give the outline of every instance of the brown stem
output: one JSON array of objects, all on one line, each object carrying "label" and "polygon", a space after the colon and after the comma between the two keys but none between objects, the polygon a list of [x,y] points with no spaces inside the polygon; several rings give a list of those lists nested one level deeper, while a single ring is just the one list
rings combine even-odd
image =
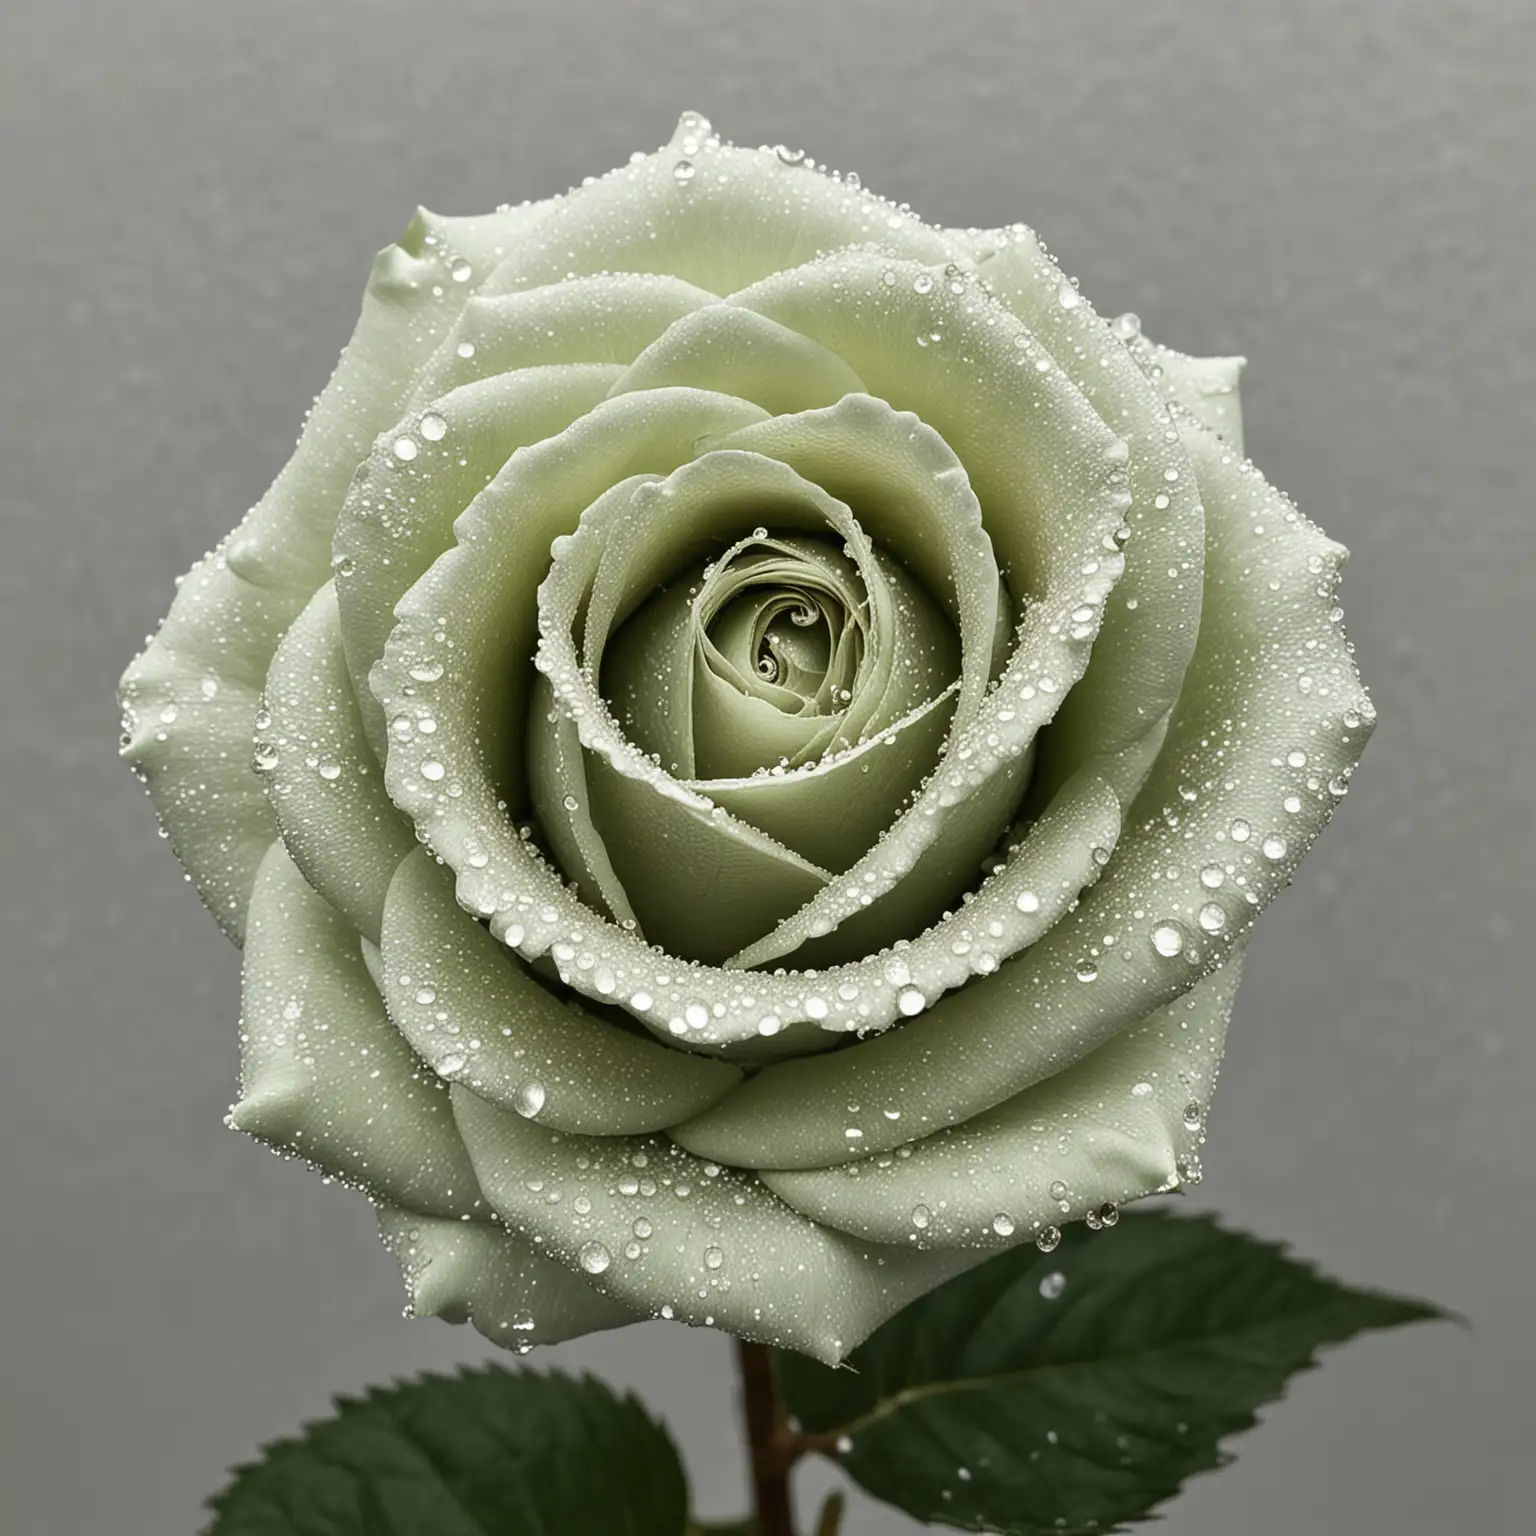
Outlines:
[{"label": "brown stem", "polygon": [[755,1513],[760,1536],[796,1536],[788,1474],[801,1449],[788,1427],[775,1380],[773,1354],[769,1347],[737,1340],[742,1403],[751,1460]]},{"label": "brown stem", "polygon": [[818,1527],[818,1536],[838,1536],[845,1500],[841,1491],[833,1491],[828,1495],[822,1510]]}]

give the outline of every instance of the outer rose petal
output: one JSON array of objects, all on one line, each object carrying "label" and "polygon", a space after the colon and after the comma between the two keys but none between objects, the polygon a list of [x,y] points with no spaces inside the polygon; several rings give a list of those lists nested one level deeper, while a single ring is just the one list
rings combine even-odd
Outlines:
[{"label": "outer rose petal", "polygon": [[637,1313],[586,1285],[571,1270],[534,1250],[527,1242],[502,1227],[425,1217],[415,1212],[385,1205],[379,1208],[379,1223],[384,1245],[402,1267],[412,1317],[435,1316],[454,1323],[470,1322],[490,1342],[519,1351],[638,1321]]},{"label": "outer rose petal", "polygon": [[973,251],[981,278],[1026,324],[1107,424],[1128,444],[1125,481],[1131,499],[1125,518],[1127,563],[1094,642],[1092,665],[1063,703],[1039,762],[1031,797],[1037,804],[1085,766],[1108,779],[1124,802],[1129,803],[1151,769],[1197,641],[1203,581],[1204,513],[1186,450],[1158,391],[1123,343],[1024,225],[1002,230],[951,234]]},{"label": "outer rose petal", "polygon": [[409,828],[385,793],[381,765],[371,752],[347,672],[334,584],[325,584],[283,638],[274,657],[264,696],[271,722],[266,734],[267,788],[287,852],[311,886],[373,944],[379,941],[385,894],[397,866],[416,844]]},{"label": "outer rose petal", "polygon": [[374,263],[357,328],[309,417],[295,453],[267,493],[230,537],[187,576],[160,630],[125,673],[120,688],[125,718],[124,755],[144,779],[174,849],[215,918],[237,944],[243,940],[246,906],[260,861],[277,831],[259,779],[250,772],[252,736],[264,674],[281,637],[329,574],[333,525],[350,477],[372,438],[396,417],[418,372],[473,290],[451,274],[485,269],[496,247],[531,229],[548,209],[542,204],[478,219],[441,219],[422,210],[399,244],[383,251]]},{"label": "outer rose petal", "polygon": [[928,1247],[1002,1248],[1064,1221],[1079,1220],[1107,1202],[1119,1204],[1176,1188],[1193,1169],[1242,966],[1241,944],[1225,964],[1183,994],[1073,1066],[976,1117],[909,1145],[901,1158],[886,1155],[826,1170],[763,1173],[763,1182],[804,1215],[873,1241]]},{"label": "outer rose petal", "polygon": [[1132,350],[1160,393],[1224,439],[1240,454],[1244,448],[1239,384],[1247,360],[1243,357],[1195,357],[1153,342],[1141,335],[1132,341]]},{"label": "outer rose petal", "polygon": [[380,1198],[428,1215],[485,1218],[488,1214],[454,1123],[443,1084],[417,1059],[387,1016],[354,931],[308,886],[280,845],[275,845],[261,865],[252,897],[250,931],[243,971],[241,1050],[242,1097],[230,1112],[232,1125]]},{"label": "outer rose petal", "polygon": [[697,1160],[664,1138],[558,1136],[455,1086],[454,1111],[487,1196],[507,1226],[568,1267],[580,1270],[598,1290],[636,1311],[727,1330],[737,1336],[792,1348],[834,1365],[887,1317],[937,1284],[977,1262],[980,1255],[962,1251],[920,1253],[868,1243],[810,1221],[783,1204],[752,1175]]}]

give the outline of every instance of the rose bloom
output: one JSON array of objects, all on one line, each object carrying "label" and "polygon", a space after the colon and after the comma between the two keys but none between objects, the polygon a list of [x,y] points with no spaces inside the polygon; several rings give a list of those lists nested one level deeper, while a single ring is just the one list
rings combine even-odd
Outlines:
[{"label": "rose bloom", "polygon": [[1242,451],[1235,359],[1195,359],[1146,342],[1133,315],[1106,324],[1028,228],[942,230],[789,149],[736,149],[688,113],[668,146],[565,195],[471,219],[420,215],[374,265],[358,327],[284,471],[239,527],[184,580],[165,624],[124,676],[125,755],[146,783],[179,859],[244,959],[238,1128],[370,1195],[417,1312],[464,1320],[513,1348],[660,1315],[837,1360],[904,1303],[1004,1246],[1056,1242],[1063,1221],[1113,1222],[1116,1204],[1192,1183],[1247,934],[1341,798],[1373,720],[1333,603],[1344,553],[1263,479]]}]

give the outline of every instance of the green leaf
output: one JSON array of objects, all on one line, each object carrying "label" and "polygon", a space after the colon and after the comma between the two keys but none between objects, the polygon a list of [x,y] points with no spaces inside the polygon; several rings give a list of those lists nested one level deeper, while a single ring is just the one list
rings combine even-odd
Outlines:
[{"label": "green leaf", "polygon": [[1257,1407],[1281,1397],[1290,1376],[1311,1366],[1317,1349],[1366,1331],[1445,1316],[1429,1304],[1342,1286],[1276,1246],[1220,1227],[1208,1217],[1149,1212],[1125,1217],[1114,1230],[1095,1234],[1074,1226],[1049,1256],[1030,1245],[1012,1249],[923,1297],[879,1329],[838,1371],[786,1353],[779,1364],[790,1410],[866,1491],[924,1521],[1019,1536],[1096,1536],[1145,1515],[1191,1475],[1223,1464],[1222,1439],[1252,1425]]},{"label": "green leaf", "polygon": [[209,1502],[217,1516],[207,1536],[541,1536],[596,1532],[614,1536],[681,1536],[688,1516],[685,1474],[669,1435],[637,1402],[592,1379],[488,1367],[371,1390],[361,1399],[339,1399],[335,1416],[306,1425],[300,1437],[268,1445],[259,1461],[237,1469],[231,1485]]}]

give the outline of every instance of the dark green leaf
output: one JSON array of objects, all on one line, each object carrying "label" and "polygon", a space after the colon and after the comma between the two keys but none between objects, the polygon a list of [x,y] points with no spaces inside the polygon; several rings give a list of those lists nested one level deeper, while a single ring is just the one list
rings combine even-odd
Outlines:
[{"label": "dark green leaf", "polygon": [[807,1432],[824,1435],[842,1465],[869,1493],[927,1521],[1015,1536],[1096,1536],[1144,1515],[1191,1475],[1222,1463],[1221,1439],[1251,1426],[1256,1408],[1281,1396],[1290,1376],[1311,1366],[1317,1348],[1375,1329],[1443,1316],[1430,1305],[1340,1285],[1273,1245],[1219,1227],[1211,1219],[1152,1212],[1127,1216],[1110,1232],[1072,1228],[1049,1256],[1028,1245],[1002,1254],[927,1295],[883,1326],[836,1372],[796,1354],[780,1357],[782,1379],[791,1410]]},{"label": "dark green leaf", "polygon": [[216,1515],[208,1536],[574,1536],[588,1532],[617,1536],[682,1536],[688,1512],[685,1476],[669,1435],[632,1397],[619,1398],[598,1380],[489,1367],[369,1391],[363,1399],[339,1400],[335,1416],[307,1425],[300,1437],[266,1446],[261,1461],[238,1469],[230,1486],[209,1502]]}]

